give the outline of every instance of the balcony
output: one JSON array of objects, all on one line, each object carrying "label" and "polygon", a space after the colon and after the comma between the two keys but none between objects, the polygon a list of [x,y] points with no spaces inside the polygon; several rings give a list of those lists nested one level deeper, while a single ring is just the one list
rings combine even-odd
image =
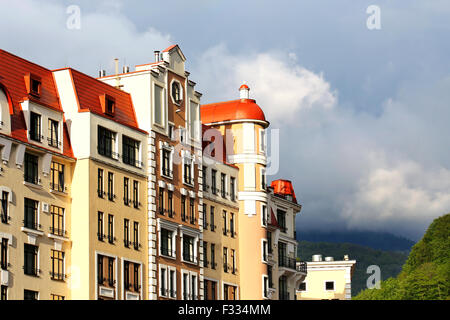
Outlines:
[{"label": "balcony", "polygon": [[49,273],[51,277],[52,280],[60,281],[64,281],[66,279],[67,275],[62,273],[58,273],[51,271]]},{"label": "balcony", "polygon": [[284,256],[279,256],[278,265],[280,267],[282,267],[287,268],[292,270],[296,270],[296,260],[297,259]]},{"label": "balcony", "polygon": [[307,274],[307,264],[306,262],[300,261],[301,262],[297,262],[296,266],[296,270],[299,272],[306,274]]},{"label": "balcony", "polygon": [[61,142],[56,139],[53,139],[49,137],[47,137],[48,145],[55,148],[59,148],[61,146]]},{"label": "balcony", "polygon": [[62,184],[58,184],[51,182],[50,183],[50,187],[51,191],[54,191],[62,193],[66,193],[67,192],[67,188],[66,186]]},{"label": "balcony", "polygon": [[67,237],[67,231],[63,229],[53,227],[49,227],[50,232],[53,236],[54,235],[62,237]]}]

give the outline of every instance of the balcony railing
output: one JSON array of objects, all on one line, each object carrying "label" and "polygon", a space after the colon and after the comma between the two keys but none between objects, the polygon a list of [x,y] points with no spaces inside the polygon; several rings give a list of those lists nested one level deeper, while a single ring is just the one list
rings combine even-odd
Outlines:
[{"label": "balcony railing", "polygon": [[7,215],[9,214],[3,213],[0,214],[1,218],[1,222],[7,224],[10,219],[11,221],[11,217],[9,216]]},{"label": "balcony railing", "polygon": [[294,258],[279,256],[279,264],[278,262],[279,267],[283,267],[291,269],[296,270],[296,259]]},{"label": "balcony railing", "polygon": [[67,278],[66,274],[53,272],[54,271],[50,271],[49,273],[51,277],[52,280],[63,281]]},{"label": "balcony railing", "polygon": [[48,145],[52,147],[59,148],[61,146],[61,142],[56,139],[53,139],[49,137],[47,137]]},{"label": "balcony railing", "polygon": [[32,175],[23,174],[25,182],[32,183],[30,184],[40,185],[41,181],[37,174],[30,174]]},{"label": "balcony railing", "polygon": [[24,274],[38,277],[41,272],[41,270],[36,267],[26,266],[26,265],[22,267],[24,271]]},{"label": "balcony railing", "polygon": [[132,158],[125,155],[122,155],[122,159],[124,163],[138,168],[142,168],[143,166],[143,162]]},{"label": "balcony railing", "polygon": [[26,228],[34,230],[39,230],[43,227],[40,224],[35,221],[23,220],[23,226]]},{"label": "balcony railing", "polygon": [[59,192],[63,192],[67,191],[67,187],[62,184],[58,184],[51,182],[50,181],[50,186],[51,190],[57,191]]},{"label": "balcony railing", "polygon": [[165,247],[161,247],[160,250],[161,254],[165,256],[171,257],[175,257],[175,250],[171,250]]},{"label": "balcony railing", "polygon": [[197,261],[195,260],[197,260],[195,255],[191,255],[186,253],[183,253],[183,260],[187,262],[193,263],[197,263]]},{"label": "balcony railing", "polygon": [[298,263],[297,262],[296,269],[298,271],[306,274],[307,272],[307,263],[302,261]]},{"label": "balcony railing", "polygon": [[163,176],[171,178],[173,175],[173,171],[168,169],[169,168],[162,168],[162,174]]},{"label": "balcony railing", "polygon": [[53,227],[49,227],[50,232],[51,234],[63,237],[67,235],[67,231],[63,229]]}]

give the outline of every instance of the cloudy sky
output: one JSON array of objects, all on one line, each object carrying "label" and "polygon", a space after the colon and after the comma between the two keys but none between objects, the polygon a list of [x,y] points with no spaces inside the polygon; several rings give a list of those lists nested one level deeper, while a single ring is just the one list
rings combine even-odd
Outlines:
[{"label": "cloudy sky", "polygon": [[[1,0],[0,38],[1,48],[50,68],[70,66],[96,77],[100,68],[112,73],[114,57],[131,66],[153,61],[153,51],[178,43],[188,59],[187,66],[203,97],[203,103],[237,98],[239,85],[245,80],[251,88],[251,95],[263,109],[273,128],[280,128],[280,170],[273,178],[291,178],[303,209],[297,220],[297,229],[349,229],[389,231],[417,240],[434,218],[450,211],[450,22],[450,2],[446,0],[373,1],[331,0],[313,1],[223,0],[173,0],[168,4],[162,1],[112,0],[99,1],[29,0],[11,1]],[[366,11],[371,4],[380,7],[380,29],[369,30],[366,23],[371,14]],[[79,29],[72,14],[80,9]]]}]

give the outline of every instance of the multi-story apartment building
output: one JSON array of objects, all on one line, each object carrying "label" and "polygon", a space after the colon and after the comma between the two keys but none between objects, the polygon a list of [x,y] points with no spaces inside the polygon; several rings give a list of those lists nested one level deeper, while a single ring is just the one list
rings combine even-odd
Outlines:
[{"label": "multi-story apartment building", "polygon": [[237,232],[239,215],[239,205],[237,199],[237,190],[239,171],[238,167],[227,163],[223,157],[208,156],[205,152],[203,158],[202,174],[203,184],[203,217],[202,221],[203,239],[204,294],[204,300],[239,300],[239,272],[238,268],[239,262],[239,233]]},{"label": "multi-story apartment building", "polygon": [[345,255],[342,260],[336,260],[332,257],[325,257],[325,260],[322,259],[322,255],[318,254],[312,256],[312,262],[307,262],[307,270],[308,274],[305,280],[298,285],[296,293],[298,300],[351,300],[351,281],[355,268],[356,260],[350,260],[347,254]]},{"label": "multi-story apartment building", "polygon": [[195,83],[189,79],[189,73],[185,69],[185,56],[176,44],[160,52],[156,50],[154,62],[136,66],[135,71],[112,75],[99,78],[103,82],[119,87],[132,96],[136,113],[140,127],[149,132],[148,147],[148,229],[149,245],[148,258],[149,264],[148,295],[150,299],[203,299],[202,234],[201,230],[202,220],[201,164],[201,129],[199,107],[201,94],[195,90]]},{"label": "multi-story apartment building", "polygon": [[278,179],[272,182],[269,188],[268,219],[265,223],[267,223],[267,246],[268,250],[266,259],[268,262],[268,294],[271,299],[278,300],[296,300],[296,289],[304,279],[307,271],[305,262],[296,262],[297,250],[297,246],[295,226],[295,220],[296,214],[300,212],[301,206],[297,201],[291,181]]},{"label": "multi-story apartment building", "polygon": [[77,161],[73,175],[72,188],[72,205],[71,234],[72,247],[71,280],[72,299],[128,299],[135,300],[147,298],[147,268],[148,264],[147,217],[146,203],[147,199],[147,132],[139,129],[131,98],[129,94],[70,68],[53,71],[61,104],[64,110],[70,138]]},{"label": "multi-story apartment building", "polygon": [[51,71],[0,49],[0,151],[1,155],[0,180],[1,210],[0,232],[1,250],[0,261],[1,299],[65,299],[72,298],[67,284],[72,280],[67,276],[72,273],[71,245],[70,241],[72,220],[71,211],[72,182],[75,163],[63,111],[60,104],[53,76]]},{"label": "multi-story apartment building", "polygon": [[[219,143],[223,138],[226,149],[226,160],[239,168],[238,184],[237,184],[239,208],[238,229],[239,262],[238,267],[240,278],[240,299],[268,299],[267,291],[268,271],[267,264],[267,228],[264,224],[267,214],[267,208],[268,196],[266,190],[266,180],[265,169],[267,161],[266,156],[266,145],[265,130],[269,124],[265,117],[263,112],[253,99],[249,99],[249,87],[245,84],[240,87],[240,99],[231,101],[202,105],[201,110],[201,117],[202,123],[218,130],[220,134],[216,135],[214,141],[217,151],[222,149]],[[212,137],[204,136],[212,142]]]}]

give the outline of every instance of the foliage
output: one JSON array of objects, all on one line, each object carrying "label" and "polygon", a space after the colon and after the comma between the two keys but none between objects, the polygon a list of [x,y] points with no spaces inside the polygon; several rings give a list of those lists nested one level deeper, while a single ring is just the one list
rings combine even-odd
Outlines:
[{"label": "foliage", "polygon": [[450,300],[450,213],[434,220],[421,240],[413,247],[409,256],[397,278],[389,279],[381,283],[381,289],[366,289],[353,298],[359,300],[387,300],[391,299],[406,300]]}]

